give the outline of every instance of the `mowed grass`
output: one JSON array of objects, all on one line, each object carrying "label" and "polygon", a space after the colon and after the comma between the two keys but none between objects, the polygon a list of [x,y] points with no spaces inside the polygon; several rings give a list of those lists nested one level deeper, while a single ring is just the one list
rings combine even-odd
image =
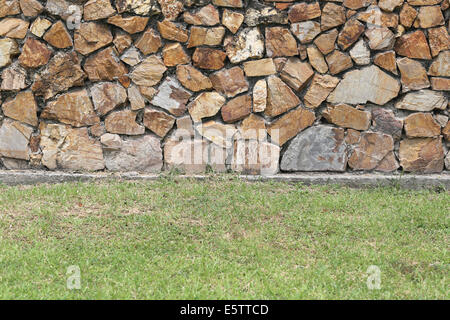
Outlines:
[{"label": "mowed grass", "polygon": [[[381,188],[358,190],[334,186],[308,187],[298,184],[267,182],[246,182],[230,176],[220,176],[201,181],[166,178],[153,182],[75,183],[33,186],[0,187],[0,299],[284,299],[449,299],[449,227],[450,193],[443,190],[411,191],[393,188]],[[81,273],[81,290],[67,290],[67,268],[72,265],[79,266]],[[381,289],[372,291],[367,286],[367,270],[373,264],[381,270]]]}]

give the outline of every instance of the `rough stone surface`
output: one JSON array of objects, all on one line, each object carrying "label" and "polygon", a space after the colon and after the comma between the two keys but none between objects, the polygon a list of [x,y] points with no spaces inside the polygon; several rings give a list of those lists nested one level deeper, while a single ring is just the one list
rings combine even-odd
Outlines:
[{"label": "rough stone surface", "polygon": [[233,63],[238,63],[246,60],[252,58],[259,58],[263,57],[264,49],[264,38],[262,34],[258,28],[245,28],[235,36],[225,45],[226,53],[229,59]]},{"label": "rough stone surface", "polygon": [[82,23],[79,28],[75,31],[74,40],[74,47],[76,51],[84,55],[87,55],[107,45],[113,41],[113,37],[107,26],[103,25],[93,22],[87,23]]},{"label": "rough stone surface", "polygon": [[145,127],[146,127],[163,139],[172,128],[175,122],[175,118],[172,116],[162,111],[160,111],[154,108],[147,108],[144,113],[143,123]]},{"label": "rough stone surface", "polygon": [[404,92],[412,90],[418,90],[430,87],[430,84],[426,70],[420,62],[407,58],[401,58],[397,60],[397,65],[400,71],[401,76],[402,90]]},{"label": "rough stone surface", "polygon": [[328,105],[327,109],[323,113],[324,118],[329,122],[344,128],[351,128],[357,130],[367,130],[370,125],[371,116],[370,112],[366,111],[359,110],[343,103],[338,105]]},{"label": "rough stone surface", "polygon": [[[336,133],[337,138],[323,137],[324,145],[313,147],[324,150],[338,140],[344,156],[338,158],[306,154],[304,149],[295,152],[310,159],[309,169],[341,166],[339,170],[380,172],[423,171],[441,172],[450,169],[442,164],[449,147],[450,40],[448,34],[449,0],[334,0],[318,1],[168,0],[0,0],[0,144],[5,155],[0,154],[0,167],[10,169],[125,170],[156,172],[170,169],[199,173],[205,170],[221,172],[236,171],[246,174],[276,174],[280,169],[280,160],[297,136],[308,130],[323,127]],[[201,146],[200,161],[196,164],[184,161],[194,146]],[[404,148],[401,160],[399,146],[403,144],[420,145],[425,154],[416,147]],[[228,128],[233,138],[221,138]],[[148,150],[155,147],[154,158]],[[154,164],[146,164],[150,156]]]},{"label": "rough stone surface", "polygon": [[36,95],[40,95],[47,99],[51,98],[58,93],[66,90],[74,86],[79,86],[83,85],[86,75],[81,68],[79,62],[78,58],[75,52],[67,53],[57,52],[46,67],[40,73],[36,74],[32,88]]},{"label": "rough stone surface", "polygon": [[28,38],[23,46],[21,54],[18,59],[20,64],[25,67],[32,68],[36,68],[47,64],[51,56],[52,52],[44,43],[38,40],[32,38]]},{"label": "rough stone surface", "polygon": [[266,105],[265,114],[270,117],[274,117],[279,115],[299,105],[300,104],[300,100],[286,84],[279,78],[275,76],[270,76],[267,80],[267,100]]},{"label": "rough stone surface", "polygon": [[409,172],[431,173],[440,172],[443,170],[444,162],[444,153],[441,138],[415,138],[413,139],[405,139],[400,142],[399,155],[400,164],[403,170]]},{"label": "rough stone surface", "polygon": [[248,83],[245,78],[243,70],[239,67],[234,67],[230,69],[224,69],[220,71],[214,73],[209,77],[214,88],[214,89],[228,97],[233,97],[240,93],[248,91]]},{"label": "rough stone surface", "polygon": [[72,39],[63,22],[62,21],[58,21],[54,24],[53,24],[51,28],[44,34],[43,39],[53,46],[59,49],[62,49],[72,47],[73,43]]},{"label": "rough stone surface", "polygon": [[40,146],[42,153],[42,164],[49,169],[56,169],[58,168],[72,170],[85,170],[90,171],[101,170],[105,167],[102,148],[99,142],[94,140],[89,137],[87,128],[79,128],[75,129],[65,125],[55,124],[48,124],[41,121],[40,128],[41,135]]},{"label": "rough stone surface", "polygon": [[140,125],[136,122],[136,112],[129,110],[123,110],[121,111],[116,111],[109,114],[105,119],[105,127],[107,132],[119,134],[134,135],[140,135],[145,133],[145,127]]},{"label": "rough stone surface", "polygon": [[[311,67],[308,63],[303,63],[297,58],[290,58],[286,63],[283,68],[280,74],[282,79],[294,89],[298,91],[301,90],[312,77],[314,73]],[[270,88],[270,82],[269,85]]]},{"label": "rough stone surface", "polygon": [[207,77],[197,69],[192,66],[188,65],[179,65],[176,69],[177,78],[183,86],[192,91],[198,92],[199,91],[210,89],[212,88],[212,84],[209,78]]},{"label": "rough stone surface", "polygon": [[8,119],[3,121],[3,122],[0,128],[0,155],[11,158],[18,159],[28,160],[30,152],[28,145],[29,145],[29,141],[32,131],[33,130],[19,122]]},{"label": "rough stone surface", "polygon": [[199,68],[213,70],[218,70],[224,67],[226,57],[226,53],[220,50],[209,48],[196,48],[196,49],[192,57],[192,61],[193,61],[195,66]]},{"label": "rough stone surface", "polygon": [[176,79],[171,77],[166,79],[158,88],[158,92],[152,100],[151,104],[162,108],[168,111],[172,114],[176,116],[180,116],[184,114],[187,108],[187,102],[191,95],[188,91],[183,88],[176,80]]},{"label": "rough stone surface", "polygon": [[419,90],[406,94],[395,106],[399,109],[404,109],[414,111],[431,111],[435,109],[445,110],[448,104],[448,100],[442,93],[429,90]]},{"label": "rough stone surface", "polygon": [[151,55],[145,59],[131,72],[130,77],[133,82],[138,85],[143,86],[152,86],[158,84],[162,78],[164,73],[167,69],[166,67],[160,58],[154,55]]},{"label": "rough stone surface", "polygon": [[235,122],[244,118],[250,114],[252,109],[252,99],[250,95],[241,95],[231,100],[221,108],[221,112],[222,118],[226,123]]},{"label": "rough stone surface", "polygon": [[375,66],[371,66],[358,70],[351,71],[346,73],[341,81],[333,92],[328,97],[327,101],[331,103],[336,103],[362,104],[369,101],[379,105],[383,105],[398,95],[400,89],[400,85],[397,80],[388,75]]},{"label": "rough stone surface", "polygon": [[127,67],[121,62],[117,56],[117,51],[112,47],[104,49],[94,55],[87,58],[85,62],[83,67],[90,81],[100,81],[102,80],[109,81],[117,79],[123,76],[128,73]]},{"label": "rough stone surface", "polygon": [[433,76],[437,76],[450,77],[450,51],[445,51],[440,53],[430,66],[428,73],[429,75]]},{"label": "rough stone surface", "polygon": [[405,34],[396,40],[395,45],[395,50],[398,55],[405,56],[410,58],[425,59],[431,59],[431,55],[430,50],[425,35],[422,30],[417,30],[417,31],[410,33]]},{"label": "rough stone surface", "polygon": [[310,126],[314,123],[315,117],[314,112],[302,108],[298,108],[285,114],[273,122],[268,126],[268,132],[271,137],[273,142],[281,146],[285,144],[289,140],[301,131]]},{"label": "rough stone surface", "polygon": [[288,29],[281,27],[271,27],[266,29],[265,33],[266,45],[266,55],[269,57],[290,56],[294,56],[298,54],[297,44],[295,39]]},{"label": "rough stone surface", "polygon": [[282,157],[280,165],[281,170],[288,171],[345,171],[347,162],[346,145],[344,139],[344,130],[340,128],[335,128],[330,126],[321,125],[309,128],[297,135],[292,141]]},{"label": "rough stone surface", "polygon": [[91,95],[92,99],[95,109],[99,114],[104,115],[114,109],[118,106],[126,102],[127,96],[126,90],[120,85],[115,83],[108,83],[99,83],[92,86],[90,90]]},{"label": "rough stone surface", "polygon": [[311,86],[308,89],[304,97],[304,102],[306,107],[313,108],[318,108],[321,104],[335,88],[339,82],[339,78],[333,77],[329,75],[319,75],[317,74],[313,77]]},{"label": "rough stone surface", "polygon": [[374,170],[388,154],[393,151],[394,145],[393,138],[389,135],[377,132],[363,132],[359,142],[349,157],[348,164],[354,170]]},{"label": "rough stone surface", "polygon": [[130,137],[123,139],[118,134],[106,134],[101,137],[104,152],[105,164],[107,169],[113,171],[124,171],[147,172],[159,172],[162,168],[163,164],[162,157],[162,150],[160,144],[160,140],[150,135],[145,135],[141,137]]},{"label": "rough stone surface", "polygon": [[86,90],[83,89],[60,95],[56,100],[49,102],[41,114],[41,117],[45,119],[56,120],[63,123],[78,127],[94,124],[100,122],[99,117],[95,114],[93,106]]},{"label": "rough stone surface", "polygon": [[328,64],[330,73],[333,75],[337,74],[350,68],[354,65],[350,56],[340,51],[336,50],[325,58]]},{"label": "rough stone surface", "polygon": [[203,92],[188,105],[188,109],[191,116],[194,122],[198,122],[203,118],[211,117],[215,115],[220,109],[224,104],[226,100],[223,96],[218,93],[214,91],[212,92]]},{"label": "rough stone surface", "polygon": [[402,135],[403,125],[403,120],[396,118],[392,110],[388,110],[381,108],[377,108],[372,111],[372,123],[374,130],[385,133],[392,136],[396,140],[400,139]]},{"label": "rough stone surface", "polygon": [[4,115],[8,117],[33,126],[37,126],[38,122],[37,111],[37,105],[33,93],[30,91],[22,91],[17,94],[14,98],[5,101],[2,106],[2,110]]},{"label": "rough stone surface", "polygon": [[430,113],[414,113],[405,118],[404,123],[405,133],[408,138],[419,137],[435,137],[440,135],[441,131],[441,127],[434,119]]}]

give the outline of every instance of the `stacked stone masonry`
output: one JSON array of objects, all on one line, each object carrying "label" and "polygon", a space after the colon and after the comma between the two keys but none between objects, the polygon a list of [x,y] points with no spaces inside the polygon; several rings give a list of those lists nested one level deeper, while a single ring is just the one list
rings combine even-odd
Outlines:
[{"label": "stacked stone masonry", "polygon": [[235,171],[248,174],[306,171],[356,171],[438,173],[450,170],[450,140],[449,101],[450,81],[449,0],[308,0],[302,1],[274,0],[0,0],[0,168],[87,171],[111,170],[116,171],[159,172],[163,170],[179,170],[188,173]]}]

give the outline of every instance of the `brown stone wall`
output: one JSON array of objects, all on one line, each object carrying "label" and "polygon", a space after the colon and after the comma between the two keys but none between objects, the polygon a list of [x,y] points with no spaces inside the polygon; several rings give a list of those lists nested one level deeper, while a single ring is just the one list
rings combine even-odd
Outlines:
[{"label": "brown stone wall", "polygon": [[450,169],[450,138],[449,101],[450,81],[449,0],[332,0],[326,1],[248,0],[0,0],[0,169],[94,170],[153,172],[176,169],[190,173],[229,170],[252,174],[304,171],[360,171],[438,173]]}]

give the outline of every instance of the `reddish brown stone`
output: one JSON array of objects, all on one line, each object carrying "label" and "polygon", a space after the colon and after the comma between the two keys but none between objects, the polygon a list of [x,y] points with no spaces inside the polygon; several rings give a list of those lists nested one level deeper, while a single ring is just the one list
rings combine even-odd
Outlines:
[{"label": "reddish brown stone", "polygon": [[38,1],[36,0],[20,0],[20,6],[24,15],[27,17],[35,17],[41,13],[44,9],[43,5]]},{"label": "reddish brown stone", "polygon": [[107,132],[119,134],[134,135],[140,135],[145,133],[145,127],[140,125],[136,123],[135,118],[136,120],[136,112],[129,110],[121,110],[123,111],[118,111],[110,113],[105,119],[105,127]]},{"label": "reddish brown stone", "polygon": [[212,26],[220,23],[220,16],[218,11],[213,5],[209,4],[210,5],[205,6],[199,10],[193,13],[189,12],[185,12],[183,15],[183,18],[186,23],[196,25],[203,25]]},{"label": "reddish brown stone", "polygon": [[240,67],[234,67],[230,69],[224,69],[210,75],[210,79],[214,89],[221,93],[225,94],[229,97],[233,97],[240,93],[244,92],[248,90],[248,83],[245,78],[244,73]]},{"label": "reddish brown stone", "polygon": [[329,67],[330,74],[334,75],[352,67],[354,65],[350,56],[340,51],[336,50],[334,52],[327,56],[326,55],[326,60]]},{"label": "reddish brown stone", "polygon": [[333,77],[329,75],[323,75],[315,74],[312,80],[312,83],[308,89],[304,97],[304,102],[306,107],[313,108],[320,106],[323,101],[324,101],[337,85],[339,82],[339,78]]},{"label": "reddish brown stone", "polygon": [[290,58],[286,63],[283,68],[280,74],[281,78],[289,85],[295,90],[300,91],[309,81],[313,77],[314,73],[309,63],[305,63],[301,62],[298,58]]},{"label": "reddish brown stone", "polygon": [[357,41],[360,36],[364,31],[365,27],[362,23],[355,19],[350,19],[352,20],[347,21],[344,26],[338,37],[337,44],[344,50],[345,50],[351,46],[351,45]]},{"label": "reddish brown stone", "polygon": [[155,33],[157,32],[151,28],[150,28],[146,30],[136,42],[135,45],[143,54],[148,55],[157,52],[161,46],[161,37]]},{"label": "reddish brown stone", "polygon": [[267,134],[264,118],[263,118],[252,113],[247,117],[243,120],[239,128],[239,132],[242,139],[249,140],[255,139],[260,140],[266,140]]},{"label": "reddish brown stone", "polygon": [[418,14],[418,12],[412,7],[409,4],[405,3],[402,8],[399,15],[400,21],[400,23],[404,26],[408,28],[411,27]]},{"label": "reddish brown stone", "polygon": [[190,34],[189,39],[187,46],[188,48],[200,46],[205,45],[209,46],[213,46],[220,45],[225,34],[225,27],[208,28],[192,26],[190,30]]},{"label": "reddish brown stone", "polygon": [[118,78],[128,73],[128,69],[124,64],[120,62],[117,56],[117,51],[112,47],[110,47],[105,49],[86,59],[86,61],[83,67],[88,76],[91,81],[99,81],[103,80],[110,81]]},{"label": "reddish brown stone", "polygon": [[204,75],[197,69],[189,65],[179,65],[176,70],[176,74],[178,79],[182,85],[188,89],[196,92],[212,88],[212,84],[209,78]]},{"label": "reddish brown stone", "polygon": [[335,42],[337,38],[338,34],[337,28],[332,30],[325,33],[324,33],[317,37],[314,41],[314,43],[322,53],[323,54],[325,55],[331,52],[335,49]]},{"label": "reddish brown stone", "polygon": [[431,59],[430,49],[426,38],[424,34],[420,29],[415,32],[403,35],[396,40],[394,49],[398,55],[406,56],[410,58],[425,59]]},{"label": "reddish brown stone", "polygon": [[207,48],[196,48],[196,49],[192,57],[192,61],[193,61],[195,66],[199,68],[213,70],[218,70],[224,67],[226,57],[226,53],[220,50]]},{"label": "reddish brown stone", "polygon": [[43,38],[46,41],[53,46],[60,49],[71,47],[73,45],[71,36],[70,35],[67,30],[62,21],[58,21],[46,32]]},{"label": "reddish brown stone", "polygon": [[434,28],[428,29],[428,38],[430,46],[432,56],[434,57],[438,55],[441,51],[444,51],[450,49],[450,40],[447,29],[444,27],[437,27],[439,28]]},{"label": "reddish brown stone", "polygon": [[323,8],[322,10],[321,23],[321,27],[322,31],[324,31],[328,30],[345,23],[346,19],[345,10],[345,8],[339,5],[333,3],[327,2]]},{"label": "reddish brown stone", "polygon": [[47,64],[49,60],[53,50],[48,49],[46,45],[40,41],[32,38],[28,38],[22,48],[22,52],[19,58],[19,62],[23,67],[35,68]]},{"label": "reddish brown stone", "polygon": [[130,35],[122,31],[117,31],[119,32],[116,32],[113,42],[119,54],[123,53],[124,51],[130,47],[133,42],[133,41]]},{"label": "reddish brown stone", "polygon": [[411,90],[417,90],[429,87],[430,83],[425,69],[420,62],[407,58],[401,58],[397,60],[397,65],[400,71],[401,76],[402,90],[404,92]]},{"label": "reddish brown stone", "polygon": [[385,157],[387,155],[392,152],[394,147],[394,143],[392,137],[388,135],[382,133],[374,132],[363,132],[359,142],[349,158],[348,165],[354,170],[372,170],[376,168]]},{"label": "reddish brown stone", "polygon": [[266,29],[265,33],[266,43],[266,49],[268,57],[288,56],[293,56],[298,54],[297,42],[288,29],[280,27],[271,27]]},{"label": "reddish brown stone", "polygon": [[272,141],[280,146],[284,145],[286,142],[295,136],[301,131],[313,124],[315,120],[315,116],[314,112],[301,108],[297,109],[289,112],[279,118],[268,126],[268,132],[272,139]]},{"label": "reddish brown stone", "polygon": [[417,137],[434,137],[439,136],[441,132],[441,128],[439,124],[435,122],[431,113],[414,113],[405,118],[404,123],[405,131],[408,138]]},{"label": "reddish brown stone", "polygon": [[175,118],[162,111],[157,110],[153,108],[146,108],[144,114],[143,123],[145,127],[146,127],[162,138],[166,136],[173,126],[175,122]]},{"label": "reddish brown stone", "polygon": [[113,41],[113,37],[110,31],[106,25],[99,24],[94,22],[87,23],[82,23],[79,27],[75,32],[74,37],[74,46],[75,50],[83,55],[87,55],[109,44]]},{"label": "reddish brown stone", "polygon": [[183,49],[183,47],[178,43],[173,43],[165,46],[162,53],[163,55],[163,60],[165,65],[168,66],[175,66],[181,64],[185,64],[190,62],[190,58]]},{"label": "reddish brown stone", "polygon": [[96,124],[100,122],[99,117],[95,114],[92,103],[86,90],[84,89],[67,93],[59,96],[55,101],[49,102],[41,114],[41,118],[54,120],[77,127]]},{"label": "reddish brown stone", "polygon": [[244,118],[250,114],[252,109],[252,99],[250,95],[242,95],[232,99],[226,104],[221,108],[221,113],[223,121],[228,123],[235,122]]},{"label": "reddish brown stone", "polygon": [[299,105],[300,104],[300,100],[286,84],[279,78],[275,76],[270,76],[267,80],[268,87],[267,92],[267,105],[265,110],[265,114],[270,117],[274,117],[283,113]]},{"label": "reddish brown stone", "polygon": [[335,105],[331,105],[329,104],[326,110],[322,113],[325,119],[331,123],[333,123],[341,127],[347,128],[351,128],[357,130],[367,130],[370,125],[371,116],[370,112],[359,110],[350,106],[345,104]]},{"label": "reddish brown stone", "polygon": [[166,20],[165,20],[161,22],[158,22],[157,26],[160,33],[163,38],[169,40],[181,42],[186,42],[188,39],[188,34],[186,30],[180,26],[170,21]]},{"label": "reddish brown stone", "polygon": [[28,91],[22,91],[17,94],[14,98],[5,101],[2,106],[3,114],[8,117],[28,124],[34,126],[38,126],[37,109],[37,105],[34,97],[32,92]]},{"label": "reddish brown stone", "polygon": [[116,15],[107,19],[108,23],[116,26],[131,34],[136,34],[134,33],[142,32],[146,27],[147,23],[149,19],[148,17],[144,17],[132,16],[124,17],[121,15]]},{"label": "reddish brown stone", "polygon": [[384,69],[393,73],[397,75],[398,74],[397,70],[395,52],[393,51],[389,51],[385,52],[382,52],[375,55],[373,62],[377,65]]},{"label": "reddish brown stone", "polygon": [[410,172],[431,173],[438,173],[443,170],[444,162],[444,154],[442,140],[439,136],[439,138],[423,138],[405,139],[400,142],[399,155],[400,164],[404,171]]},{"label": "reddish brown stone", "polygon": [[321,12],[319,2],[316,2],[312,3],[304,3],[296,4],[290,8],[288,15],[289,21],[292,22],[296,22],[310,20],[321,16]]},{"label": "reddish brown stone", "polygon": [[447,78],[433,77],[431,79],[431,86],[433,90],[442,91],[450,91],[450,79]]},{"label": "reddish brown stone", "polygon": [[450,121],[448,121],[446,126],[442,129],[442,133],[444,138],[446,141],[450,141]]}]

